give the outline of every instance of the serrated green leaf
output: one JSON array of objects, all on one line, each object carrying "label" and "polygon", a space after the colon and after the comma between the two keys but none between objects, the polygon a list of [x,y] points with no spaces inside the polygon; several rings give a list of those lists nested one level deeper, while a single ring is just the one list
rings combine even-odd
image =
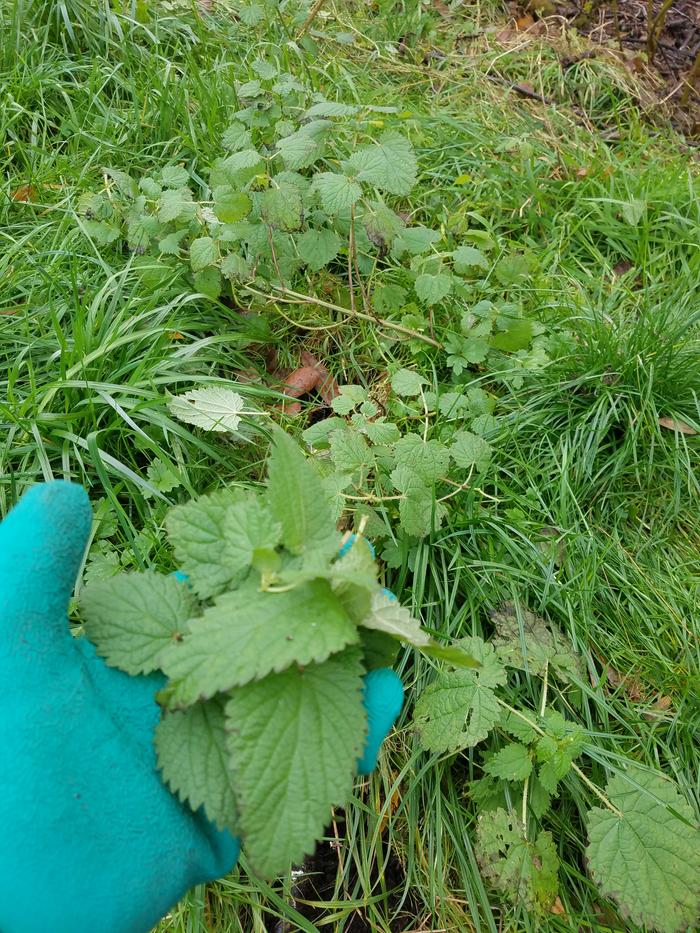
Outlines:
[{"label": "serrated green leaf", "polygon": [[537,738],[538,734],[532,726],[524,719],[510,712],[509,712],[502,717],[501,726],[511,736],[526,744],[534,742]]},{"label": "serrated green leaf", "polygon": [[414,286],[416,294],[420,300],[426,304],[431,305],[436,304],[451,293],[453,284],[453,277],[449,274],[442,273],[434,274],[423,273],[417,277]]},{"label": "serrated green leaf", "polygon": [[237,189],[252,179],[263,167],[264,161],[261,155],[254,149],[245,149],[234,153],[216,163],[217,177],[223,175],[223,180]]},{"label": "serrated green leaf", "polygon": [[139,188],[146,196],[148,198],[152,200],[159,198],[162,192],[162,186],[152,178],[147,176],[148,177],[141,178],[139,182]]},{"label": "serrated green leaf", "polygon": [[361,429],[372,443],[378,445],[390,445],[395,443],[400,437],[400,432],[398,427],[395,423],[386,421],[384,417],[380,417],[373,421],[367,421],[362,425]]},{"label": "serrated green leaf", "polygon": [[226,707],[229,746],[240,808],[240,823],[248,860],[255,871],[268,878],[285,871],[312,851],[329,818],[332,805],[344,804],[351,791],[355,764],[362,750],[366,729],[366,716],[362,701],[362,668],[358,652],[348,653],[302,670],[294,668],[234,691]]},{"label": "serrated green leaf", "polygon": [[222,386],[210,386],[192,390],[171,399],[168,406],[172,414],[180,420],[204,429],[219,432],[238,432],[242,414],[245,407],[244,399],[236,392]]},{"label": "serrated green leaf", "polygon": [[551,834],[541,831],[534,842],[529,841],[519,820],[502,809],[480,814],[477,824],[477,837],[476,854],[483,876],[489,881],[514,904],[524,904],[528,910],[543,914],[550,910],[558,893],[558,872],[559,862]]},{"label": "serrated green leaf", "polygon": [[532,759],[528,748],[518,742],[507,744],[488,760],[484,767],[484,772],[498,778],[506,780],[525,780],[532,772]]},{"label": "serrated green leaf", "polygon": [[452,752],[475,745],[484,739],[499,721],[501,713],[494,691],[495,687],[505,683],[506,673],[491,646],[478,637],[474,636],[460,640],[459,646],[483,665],[477,671],[465,670],[450,672],[439,672],[435,681],[427,687],[418,700],[415,711],[415,723],[423,749],[439,753]]},{"label": "serrated green leaf", "polygon": [[185,187],[189,181],[189,172],[181,166],[171,165],[163,168],[161,172],[161,182],[164,187],[179,189]]},{"label": "serrated green leaf", "polygon": [[431,487],[425,485],[419,480],[407,490],[399,504],[399,514],[402,530],[410,536],[419,538],[429,534],[434,530],[439,528],[447,510],[444,505],[436,501]]},{"label": "serrated green leaf", "polygon": [[514,318],[509,320],[507,327],[495,333],[490,340],[490,344],[493,348],[503,352],[516,352],[529,346],[532,341],[535,331],[535,324],[532,320]]},{"label": "serrated green leaf", "polygon": [[387,131],[381,135],[379,139],[353,153],[344,167],[350,174],[354,175],[360,180],[373,185],[381,190],[397,195],[407,195],[416,184],[418,167],[412,145],[408,139],[393,131]]},{"label": "serrated green leaf", "polygon": [[254,2],[249,2],[242,6],[238,12],[241,22],[251,27],[257,26],[265,19],[266,13],[264,8],[260,3]]},{"label": "serrated green leaf", "polygon": [[359,112],[360,108],[354,105],[350,105],[343,103],[327,101],[322,101],[315,104],[306,111],[304,115],[306,119],[349,116]]},{"label": "serrated green leaf", "polygon": [[318,271],[337,257],[341,243],[339,236],[333,231],[328,229],[309,229],[299,236],[296,242],[300,258],[313,271]]},{"label": "serrated green leaf", "polygon": [[325,144],[326,133],[331,125],[328,121],[316,121],[315,123],[309,124],[277,141],[277,151],[281,156],[286,169],[294,171],[309,167],[323,155]]},{"label": "serrated green leaf", "polygon": [[224,132],[222,138],[222,144],[224,148],[232,152],[235,152],[253,148],[252,137],[250,131],[246,128],[244,124],[238,121],[234,121]]},{"label": "serrated green leaf", "polygon": [[340,418],[330,417],[321,421],[315,422],[302,432],[302,437],[309,446],[318,450],[323,450],[328,449],[330,442],[330,437],[334,430],[345,428],[345,422]]},{"label": "serrated green leaf", "polygon": [[216,697],[204,703],[198,703],[186,710],[166,713],[156,727],[154,739],[159,768],[166,783],[182,802],[187,802],[194,812],[204,805],[207,817],[221,829],[227,829],[234,834],[238,832],[237,807],[226,741],[225,724],[225,698]]},{"label": "serrated green leaf", "polygon": [[164,254],[178,255],[180,251],[180,244],[182,240],[188,233],[187,229],[183,229],[169,234],[159,241],[159,251]]},{"label": "serrated green leaf", "polygon": [[134,200],[138,195],[138,186],[135,180],[126,172],[112,168],[104,168],[103,170],[114,182],[120,193]]},{"label": "serrated green leaf", "polygon": [[335,546],[336,536],[325,494],[320,479],[296,442],[282,431],[278,429],[268,463],[268,500],[274,516],[282,524],[284,545],[294,554],[317,550],[332,553]]},{"label": "serrated green leaf", "polygon": [[120,235],[120,231],[119,227],[105,221],[101,221],[85,219],[81,221],[84,232],[93,240],[100,245],[108,245],[118,239]]},{"label": "serrated green leaf", "polygon": [[428,645],[431,641],[430,637],[421,627],[420,622],[411,615],[410,611],[400,605],[397,599],[389,596],[384,592],[380,591],[373,595],[369,614],[362,619],[361,623],[363,627],[382,631],[397,639],[418,647]]},{"label": "serrated green leaf", "polygon": [[455,272],[462,274],[468,272],[471,268],[478,267],[488,270],[489,266],[488,260],[481,250],[468,246],[461,246],[452,253]]},{"label": "serrated green leaf", "polygon": [[234,591],[221,594],[181,641],[162,654],[163,669],[171,681],[161,693],[162,700],[171,708],[184,707],[260,678],[272,672],[281,672],[294,663],[303,666],[324,661],[329,656],[358,641],[357,629],[348,617],[327,581],[316,579],[283,592],[259,591],[259,580],[249,579]]},{"label": "serrated green leaf", "polygon": [[159,459],[155,459],[148,467],[147,474],[149,482],[158,490],[165,493],[170,492],[176,488],[182,486],[182,482],[175,469],[172,464],[164,462]]},{"label": "serrated green leaf", "polygon": [[220,270],[214,266],[209,266],[200,270],[194,274],[193,279],[194,290],[212,299],[216,299],[220,296],[222,288],[222,282]]},{"label": "serrated green leaf", "polygon": [[[449,452],[445,446],[435,439],[424,441],[420,435],[413,433],[407,433],[396,443],[394,449],[397,468],[403,468],[426,483],[432,483],[446,475],[449,464]],[[403,491],[401,483],[396,487]]]},{"label": "serrated green leaf", "polygon": [[242,256],[236,253],[229,253],[223,259],[221,265],[221,272],[227,279],[237,279],[241,281],[246,281],[252,278],[253,273],[251,263]]},{"label": "serrated green leaf", "polygon": [[231,186],[222,185],[214,188],[213,193],[213,209],[217,219],[224,223],[232,223],[241,221],[250,213],[252,206],[251,200],[246,193],[234,190]]},{"label": "serrated green leaf", "polygon": [[193,201],[192,191],[185,187],[178,189],[170,189],[163,191],[158,200],[158,218],[162,224],[177,220],[189,221],[195,217],[197,206]]},{"label": "serrated green leaf", "polygon": [[411,255],[420,255],[424,253],[434,244],[442,239],[442,235],[440,231],[434,230],[419,225],[412,227],[408,227],[403,230],[397,238],[392,249],[392,253],[399,259],[405,252]]},{"label": "serrated green leaf", "polygon": [[226,543],[226,520],[228,512],[247,499],[240,491],[222,490],[202,497],[171,509],[166,518],[166,529],[180,567],[187,576],[195,592],[204,599],[217,595],[238,579],[243,569],[236,561],[235,552],[229,553]]},{"label": "serrated green leaf", "polygon": [[187,587],[174,578],[149,571],[118,576],[89,585],[82,591],[80,603],[87,637],[95,644],[98,652],[109,664],[133,675],[147,673],[159,669],[161,653],[187,630],[187,621],[197,613],[197,602]]},{"label": "serrated green leaf", "polygon": [[276,77],[279,72],[278,67],[273,63],[257,57],[252,64],[253,71],[263,80],[271,80]]},{"label": "serrated green leaf", "polygon": [[590,871],[603,894],[612,898],[626,917],[639,926],[647,926],[665,933],[671,933],[696,927],[700,910],[700,834],[693,811],[672,782],[660,774],[651,773],[631,765],[627,775],[619,774],[610,779],[606,787],[606,795],[620,814],[595,806],[588,814],[588,844],[586,855]]},{"label": "serrated green leaf", "polygon": [[452,458],[458,467],[465,469],[475,467],[477,471],[482,472],[486,470],[490,462],[493,450],[490,444],[481,437],[468,431],[457,431],[454,436],[452,444],[449,451]]},{"label": "serrated green leaf", "polygon": [[490,614],[497,630],[492,641],[499,655],[506,665],[524,670],[529,670],[531,674],[541,676],[549,664],[563,680],[580,680],[582,675],[580,658],[567,638],[559,631],[542,618],[523,608],[518,609],[513,603],[507,603]]},{"label": "serrated green leaf", "polygon": [[414,397],[420,395],[423,386],[427,384],[427,380],[419,374],[414,371],[403,368],[397,371],[391,378],[391,385],[393,390],[397,395],[405,397]]},{"label": "serrated green leaf", "polygon": [[344,428],[334,431],[330,439],[331,458],[338,470],[350,473],[361,472],[364,477],[374,464],[374,458],[364,436],[351,428]]},{"label": "serrated green leaf", "polygon": [[521,254],[514,254],[505,257],[498,261],[495,267],[495,275],[498,281],[506,288],[516,284],[522,284],[527,278],[530,272],[531,263],[527,257]]},{"label": "serrated green leaf", "polygon": [[315,174],[311,189],[317,192],[324,210],[331,215],[337,214],[350,209],[359,199],[362,193],[360,186],[355,182],[342,175],[330,172],[324,172]]},{"label": "serrated green leaf", "polygon": [[217,249],[215,241],[210,236],[205,236],[194,239],[190,246],[190,263],[193,271],[197,272],[215,263],[217,259]]},{"label": "serrated green leaf", "polygon": [[294,185],[284,184],[274,188],[270,188],[263,192],[260,199],[261,213],[264,222],[277,229],[288,232],[299,229],[302,223],[302,203],[300,193]]}]

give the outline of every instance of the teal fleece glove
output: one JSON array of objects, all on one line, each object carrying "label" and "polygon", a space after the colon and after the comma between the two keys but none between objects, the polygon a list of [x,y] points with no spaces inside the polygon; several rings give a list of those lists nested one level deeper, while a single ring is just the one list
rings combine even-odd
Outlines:
[{"label": "teal fleece glove", "polygon": [[[161,676],[131,677],[105,665],[85,639],[75,639],[69,632],[66,611],[92,522],[87,493],[77,485],[59,481],[33,487],[0,526],[0,682],[2,689],[0,733],[0,932],[10,933],[146,933],[191,886],[223,875],[233,867],[239,854],[239,840],[209,824],[202,812],[192,813],[169,792],[158,775],[152,737],[160,713],[153,696],[162,684]],[[402,700],[401,682],[392,671],[380,670],[366,676],[365,693],[369,730],[366,752],[357,767],[364,772],[371,770],[383,739],[400,711]]]}]

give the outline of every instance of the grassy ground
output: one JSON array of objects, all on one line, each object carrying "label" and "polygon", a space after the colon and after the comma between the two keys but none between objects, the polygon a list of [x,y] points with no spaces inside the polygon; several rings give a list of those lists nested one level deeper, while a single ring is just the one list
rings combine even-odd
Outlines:
[{"label": "grassy ground", "polygon": [[[342,382],[358,382],[398,362],[417,366],[437,387],[445,378],[445,361],[385,340],[370,323],[339,326],[319,307],[308,312],[303,324],[330,330],[306,332],[278,318],[262,346],[257,325],[220,303],[145,280],[134,258],[86,240],[74,218],[80,194],[104,186],[104,165],[141,175],[171,161],[185,162],[197,178],[220,152],[220,135],[235,108],[234,81],[249,80],[256,57],[269,56],[329,98],[397,107],[420,156],[421,180],[408,206],[412,220],[445,229],[476,228],[535,263],[518,297],[553,335],[563,328],[576,337],[564,353],[517,384],[484,370],[469,377],[497,395],[496,467],[485,486],[456,497],[442,529],[404,552],[386,581],[432,630],[452,637],[488,631],[488,610],[506,598],[545,614],[571,636],[587,662],[581,715],[600,750],[590,776],[603,783],[622,752],[670,773],[697,808],[700,798],[697,739],[699,664],[700,540],[697,437],[659,426],[661,416],[700,428],[697,283],[700,279],[698,170],[676,137],[642,121],[631,75],[612,61],[585,58],[565,70],[558,64],[563,49],[576,54],[575,37],[495,39],[505,21],[499,3],[453,4],[452,14],[428,13],[414,0],[325,4],[302,42],[291,41],[304,18],[289,7],[251,27],[237,21],[223,4],[203,18],[184,4],[137,5],[118,17],[100,2],[11,0],[0,9],[0,416],[5,443],[0,451],[0,510],[5,511],[29,482],[63,476],[84,482],[98,508],[88,572],[168,561],[159,532],[169,503],[227,482],[256,481],[262,457],[177,423],[167,411],[165,396],[251,366],[262,369],[269,345],[293,366],[305,340]],[[475,812],[465,785],[476,771],[475,759],[434,760],[420,751],[410,728],[413,698],[430,677],[430,665],[407,652],[400,661],[409,703],[373,777],[360,785],[336,831],[341,835],[312,903],[294,903],[290,880],[266,886],[240,870],[208,889],[192,892],[159,927],[159,931],[365,930],[628,929],[601,900],[585,873],[580,826],[585,794],[575,790],[548,818],[562,862],[561,910],[542,922],[501,901],[481,880],[472,848]],[[147,470],[155,461],[173,465],[183,486],[170,493],[153,492]],[[550,104],[507,90],[522,82]],[[535,688],[523,677],[524,698]]]}]

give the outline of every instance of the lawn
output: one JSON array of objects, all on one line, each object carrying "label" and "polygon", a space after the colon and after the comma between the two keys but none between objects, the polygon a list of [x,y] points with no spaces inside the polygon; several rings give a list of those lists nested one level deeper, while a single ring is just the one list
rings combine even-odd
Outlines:
[{"label": "lawn", "polygon": [[[586,855],[586,813],[631,763],[669,776],[683,800],[683,825],[691,834],[700,810],[698,744],[700,669],[700,174],[695,153],[650,102],[644,76],[555,23],[546,34],[517,32],[501,3],[338,2],[88,2],[84,0],[10,0],[0,6],[0,504],[2,515],[33,482],[65,477],[86,485],[96,512],[91,542],[78,588],[126,569],[175,569],[163,530],[169,507],[226,485],[260,486],[267,452],[266,436],[207,431],[175,416],[171,399],[199,387],[235,387],[250,406],[297,437],[317,463],[343,529],[361,527],[378,548],[385,583],[436,639],[499,638],[499,622],[534,640],[500,686],[502,705],[566,718],[579,750],[549,793],[533,775],[491,765],[509,743],[536,741],[493,720],[478,743],[427,748],[419,705],[444,665],[405,647],[396,662],[406,688],[406,706],[371,778],[358,781],[346,809],[336,811],[325,841],[299,871],[268,884],[239,866],[228,878],[190,893],[158,927],[159,933],[290,931],[635,930],[648,915],[627,909],[593,878]],[[478,824],[497,810],[526,819],[532,840],[545,833],[558,863],[558,887],[487,864]],[[311,388],[293,409],[284,384],[310,353],[346,391],[333,402]],[[408,436],[452,464],[417,485],[396,477]],[[353,161],[363,194],[340,182],[339,166]],[[534,650],[553,637],[568,662]],[[209,233],[217,217],[230,229],[215,245]],[[260,207],[257,225],[249,222],[246,190]]]}]

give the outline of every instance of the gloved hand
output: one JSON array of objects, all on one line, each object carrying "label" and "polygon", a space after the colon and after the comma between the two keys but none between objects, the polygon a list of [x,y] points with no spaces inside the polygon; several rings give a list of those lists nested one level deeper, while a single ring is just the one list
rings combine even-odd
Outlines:
[{"label": "gloved hand", "polygon": [[[152,738],[160,714],[153,695],[162,685],[162,676],[131,677],[104,664],[87,640],[71,636],[65,615],[90,528],[91,512],[86,492],[77,485],[59,481],[33,487],[0,526],[0,682],[2,693],[0,720],[0,932],[18,933],[146,933],[191,886],[223,875],[233,867],[239,854],[239,841],[179,803],[159,778]],[[382,670],[366,675],[365,696],[369,727],[367,749],[358,769],[371,771],[380,745],[401,709],[402,687],[394,672]]]}]

